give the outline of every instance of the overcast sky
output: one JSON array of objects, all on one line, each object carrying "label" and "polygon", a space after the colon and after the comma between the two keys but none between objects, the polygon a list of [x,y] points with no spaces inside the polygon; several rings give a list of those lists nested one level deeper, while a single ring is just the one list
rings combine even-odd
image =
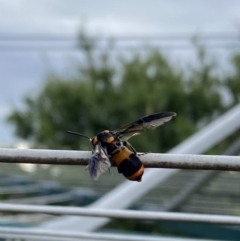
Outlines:
[{"label": "overcast sky", "polygon": [[[87,31],[94,35],[109,36],[147,36],[170,33],[194,33],[198,32],[203,33],[222,32],[237,33],[240,26],[240,0],[200,0],[196,1],[188,0],[127,0],[118,1],[106,0],[90,0],[86,1],[78,0],[0,0],[0,41],[3,34],[29,34],[38,33],[52,35],[56,34],[76,36],[82,23],[86,26]],[[67,57],[75,52],[68,53],[62,52],[46,52],[42,53],[36,52],[17,51],[10,50],[16,47],[18,43],[9,43],[1,41],[0,44],[0,85],[0,145],[3,143],[10,143],[15,141],[12,130],[9,125],[5,123],[4,119],[13,106],[18,105],[25,94],[32,92],[38,89],[49,69],[64,72],[67,68]],[[184,55],[179,54],[179,58]],[[6,45],[8,49],[6,52]]]}]

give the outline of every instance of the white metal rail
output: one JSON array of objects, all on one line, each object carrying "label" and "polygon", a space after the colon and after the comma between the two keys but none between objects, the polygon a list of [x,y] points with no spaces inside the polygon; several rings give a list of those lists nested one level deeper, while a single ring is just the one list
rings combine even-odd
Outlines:
[{"label": "white metal rail", "polygon": [[[152,168],[170,168],[193,169],[213,170],[236,171],[240,171],[240,156],[228,156],[206,155],[180,154],[166,154],[148,153],[140,157],[145,167]],[[52,150],[41,150],[31,149],[27,150],[11,149],[0,149],[0,162],[9,163],[23,163],[42,164],[75,165],[87,165],[88,161],[91,156],[91,152],[87,151],[74,151]]]},{"label": "white metal rail", "polygon": [[236,225],[240,225],[240,217],[235,216],[221,215],[195,214],[186,213],[166,212],[158,212],[127,210],[104,209],[94,208],[91,209],[87,208],[70,207],[58,206],[31,205],[26,205],[8,204],[0,203],[0,212],[28,213],[40,213],[56,215],[68,215],[81,216],[104,217],[113,218],[128,219],[149,220],[158,221],[156,220],[172,221],[176,221],[196,223],[208,223],[215,224]]},{"label": "white metal rail", "polygon": [[[61,231],[63,230],[54,231],[50,231],[43,229],[31,229],[11,228],[0,228],[0,237],[15,238],[19,238],[39,240],[52,240],[56,240],[63,241],[68,240],[70,241],[82,239],[81,240],[115,241],[171,241],[200,241],[200,239],[177,238],[151,236],[151,237],[147,236],[133,235],[106,234],[100,233],[75,232]],[[211,241],[209,240],[204,240],[205,241]]]}]

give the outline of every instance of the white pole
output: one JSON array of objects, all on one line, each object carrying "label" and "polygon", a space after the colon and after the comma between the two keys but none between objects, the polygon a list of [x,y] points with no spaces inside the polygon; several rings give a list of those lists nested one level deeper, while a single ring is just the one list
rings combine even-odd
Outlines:
[{"label": "white pole", "polygon": [[[16,228],[0,228],[0,237],[22,238],[22,235],[25,239],[27,235],[30,238],[35,238],[46,237],[55,238],[59,237],[60,239],[65,238],[69,238],[69,240],[75,239],[82,240],[115,241],[202,241],[198,239],[179,238],[163,237],[151,236],[129,235],[109,234],[97,233],[75,232],[64,231],[60,230],[56,231],[47,231],[44,229],[38,229],[34,228],[30,229]],[[211,241],[209,240],[203,240],[206,241]]]},{"label": "white pole", "polygon": [[[215,155],[204,155],[182,154],[168,154],[151,153],[140,156],[140,158],[146,168],[170,168],[193,169],[215,170],[236,171],[240,171],[240,157],[219,156]],[[91,155],[90,152],[84,151],[80,151],[71,153],[71,151],[42,150],[24,150],[4,149],[0,150],[0,162],[11,163],[21,163],[44,164],[49,164],[56,165],[54,164],[75,165],[87,165],[89,159]],[[66,154],[69,155],[69,159],[66,159]],[[33,186],[37,184],[32,184]]]},{"label": "white pole", "polygon": [[196,223],[208,223],[215,224],[236,225],[240,225],[240,217],[236,216],[222,215],[194,214],[188,213],[164,212],[143,211],[127,210],[106,209],[92,208],[67,207],[63,206],[57,206],[35,205],[26,205],[10,204],[0,203],[0,212],[28,213],[41,213],[53,215],[68,215],[81,216],[100,217],[117,218],[126,219],[149,220],[155,221],[159,220],[170,221],[176,221]]}]

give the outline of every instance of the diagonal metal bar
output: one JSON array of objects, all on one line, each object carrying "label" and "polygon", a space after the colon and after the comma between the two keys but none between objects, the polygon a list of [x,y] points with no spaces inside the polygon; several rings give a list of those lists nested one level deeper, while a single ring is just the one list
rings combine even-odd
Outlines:
[{"label": "diagonal metal bar", "polygon": [[[177,196],[167,202],[162,209],[162,211],[174,211],[178,209],[182,204],[188,200],[193,193],[194,193],[203,185],[217,174],[217,171],[212,170],[210,171],[204,171],[200,173],[199,174],[194,180],[184,187],[183,188]],[[222,154],[223,155],[238,155],[240,152],[240,138],[239,138],[233,142]]]}]

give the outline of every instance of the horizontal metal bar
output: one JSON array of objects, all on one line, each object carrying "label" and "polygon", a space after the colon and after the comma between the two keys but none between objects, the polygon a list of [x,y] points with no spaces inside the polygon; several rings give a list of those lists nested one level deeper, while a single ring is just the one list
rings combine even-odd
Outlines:
[{"label": "horizontal metal bar", "polygon": [[[2,233],[1,235],[0,233],[0,238],[7,238],[8,240],[13,241],[21,239],[21,240],[24,239],[24,241],[28,240],[33,241],[33,240],[36,241],[79,241],[79,239],[77,238],[69,238],[63,237],[65,238],[57,237],[51,237],[43,235],[40,236],[35,234],[18,234],[6,233]],[[82,238],[81,241],[83,241]],[[12,240],[13,238],[14,240]]]},{"label": "horizontal metal bar", "polygon": [[129,219],[148,220],[152,220],[179,221],[183,222],[206,223],[218,224],[235,225],[240,225],[240,217],[235,216],[219,215],[195,214],[186,213],[166,212],[154,212],[146,211],[124,210],[105,209],[87,208],[70,207],[60,206],[54,206],[32,205],[24,205],[10,204],[0,203],[0,212],[30,213],[41,213],[55,215],[65,215],[84,216],[105,217],[112,218]]},{"label": "horizontal metal bar", "polygon": [[[206,155],[180,154],[166,154],[148,153],[140,157],[145,167],[150,168],[171,168],[192,169],[215,170],[236,171],[240,171],[240,156],[228,156]],[[89,160],[91,156],[91,152],[89,151],[45,150],[27,149],[23,150],[19,149],[0,149],[0,162],[7,163],[21,163],[44,164],[69,165],[87,165]]]},{"label": "horizontal metal bar", "polygon": [[[29,229],[25,228],[24,229],[18,228],[0,228],[0,237],[4,237],[4,235],[7,235],[7,237],[16,237],[20,238],[23,236],[29,235],[30,237],[34,237],[34,235],[37,237],[41,237],[41,236],[45,237],[47,236],[57,238],[55,237],[64,238],[69,238],[69,240],[76,238],[78,238],[82,240],[96,240],[117,241],[171,241],[201,241],[198,239],[179,238],[175,237],[174,238],[168,237],[159,237],[151,235],[152,236],[142,235],[126,235],[112,234],[94,233],[78,232],[60,231],[62,230],[54,231],[50,231],[43,229],[39,229],[33,228]],[[205,240],[204,238],[204,241],[211,241],[209,240]]]}]

